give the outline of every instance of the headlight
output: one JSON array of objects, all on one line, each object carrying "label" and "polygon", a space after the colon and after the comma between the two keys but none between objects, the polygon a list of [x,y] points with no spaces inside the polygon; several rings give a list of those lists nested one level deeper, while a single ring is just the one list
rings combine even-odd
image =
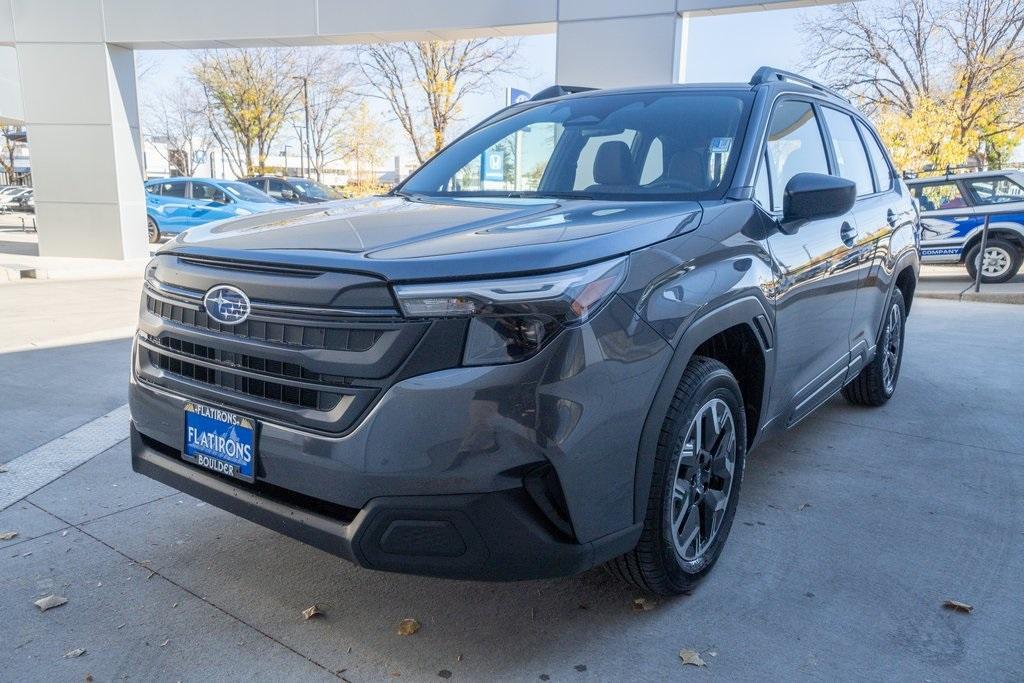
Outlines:
[{"label": "headlight", "polygon": [[519,361],[536,354],[550,338],[563,328],[582,324],[606,303],[617,290],[626,275],[626,257],[558,273],[496,280],[395,286],[395,292],[406,317],[471,317],[468,330],[463,360],[465,365],[481,365]]}]

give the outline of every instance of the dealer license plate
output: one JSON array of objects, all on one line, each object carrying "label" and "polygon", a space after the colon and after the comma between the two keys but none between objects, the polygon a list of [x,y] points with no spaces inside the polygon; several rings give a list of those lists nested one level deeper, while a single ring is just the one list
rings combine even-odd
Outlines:
[{"label": "dealer license plate", "polygon": [[222,409],[193,402],[185,402],[185,441],[183,451],[183,459],[219,473],[251,482],[254,480],[256,453],[256,426],[254,420]]}]

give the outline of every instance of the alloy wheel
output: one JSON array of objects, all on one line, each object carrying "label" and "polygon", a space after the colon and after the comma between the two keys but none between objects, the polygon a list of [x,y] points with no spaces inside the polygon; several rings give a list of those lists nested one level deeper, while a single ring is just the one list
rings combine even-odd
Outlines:
[{"label": "alloy wheel", "polygon": [[882,373],[886,391],[891,394],[894,390],[898,369],[900,348],[902,337],[902,318],[901,307],[897,304],[893,304],[886,322],[885,341],[883,356]]},{"label": "alloy wheel", "polygon": [[983,276],[990,278],[998,278],[1005,274],[1011,266],[1012,260],[1011,255],[1004,249],[1000,247],[986,247],[984,257],[979,257],[982,262],[981,269]]},{"label": "alloy wheel", "polygon": [[671,514],[672,537],[677,552],[684,561],[691,562],[703,556],[717,536],[722,524],[731,494],[737,451],[735,422],[732,411],[726,402],[719,398],[712,398],[701,407],[687,429],[680,453],[674,481]]}]

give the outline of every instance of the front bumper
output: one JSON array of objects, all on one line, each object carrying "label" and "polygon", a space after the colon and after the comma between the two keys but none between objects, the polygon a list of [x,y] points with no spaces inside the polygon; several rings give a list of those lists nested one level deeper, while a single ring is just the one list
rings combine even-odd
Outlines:
[{"label": "front bumper", "polygon": [[[214,505],[360,564],[375,569],[464,578],[521,579],[563,575],[581,571],[631,549],[641,532],[634,515],[634,480],[639,440],[651,401],[671,354],[670,347],[620,299],[616,298],[582,328],[564,331],[531,360],[503,366],[454,368],[410,377],[392,385],[349,432],[336,435],[303,430],[285,422],[259,416],[257,473],[254,486],[214,474],[180,460],[186,400],[197,398],[143,382],[133,375],[130,391],[133,469]],[[241,406],[222,402],[225,409],[246,413]]]},{"label": "front bumper", "polygon": [[364,567],[380,570],[454,578],[497,580],[518,580],[568,575],[582,571],[630,550],[636,544],[641,529],[631,527],[594,542],[582,544],[556,537],[523,489],[474,494],[381,497],[350,516],[279,488],[233,481],[183,462],[177,454],[144,437],[131,425],[132,465],[135,471],[234,514]]}]

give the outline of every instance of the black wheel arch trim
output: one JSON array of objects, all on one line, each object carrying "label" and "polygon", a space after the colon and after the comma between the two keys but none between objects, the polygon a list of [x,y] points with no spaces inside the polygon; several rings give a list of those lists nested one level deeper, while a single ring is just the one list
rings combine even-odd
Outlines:
[{"label": "black wheel arch trim", "polygon": [[[760,429],[766,422],[770,394],[769,389],[774,372],[773,314],[758,297],[750,295],[731,301],[695,318],[682,334],[656,393],[644,423],[637,454],[634,481],[634,523],[644,520],[654,466],[654,454],[657,448],[661,430],[673,397],[685,370],[698,347],[706,340],[721,332],[738,325],[746,325],[759,343],[764,359],[765,368],[762,392],[761,419],[757,426],[748,425],[748,429]],[[759,319],[769,323],[767,332],[768,347],[754,320]]]}]

